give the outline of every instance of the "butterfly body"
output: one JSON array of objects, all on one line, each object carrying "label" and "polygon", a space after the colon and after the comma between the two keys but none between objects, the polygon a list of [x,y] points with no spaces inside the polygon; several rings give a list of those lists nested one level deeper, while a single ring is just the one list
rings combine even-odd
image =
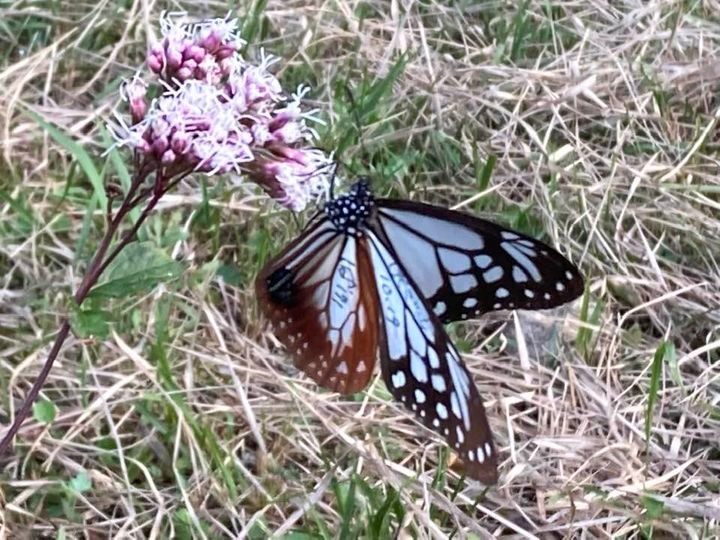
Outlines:
[{"label": "butterfly body", "polygon": [[421,203],[374,198],[367,182],[359,180],[346,195],[329,200],[303,233],[261,271],[256,286],[262,309],[275,326],[276,334],[288,348],[297,366],[320,385],[343,394],[357,392],[368,384],[378,355],[384,380],[395,398],[413,411],[426,426],[442,435],[463,460],[469,476],[490,484],[497,480],[497,455],[479,392],[441,323],[466,318],[495,309],[552,307],[577,296],[582,290],[582,279],[576,269],[558,253],[542,243],[478,218]]}]

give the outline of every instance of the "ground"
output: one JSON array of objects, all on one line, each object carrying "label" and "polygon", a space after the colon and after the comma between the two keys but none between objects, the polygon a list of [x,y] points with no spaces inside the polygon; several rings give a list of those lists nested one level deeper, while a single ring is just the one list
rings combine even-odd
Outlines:
[{"label": "ground", "polygon": [[[720,66],[720,6],[715,2],[608,1],[292,1],[244,2],[233,15],[244,21],[250,59],[262,48],[282,58],[276,72],[287,89],[304,83],[327,125],[318,127],[323,148],[336,150],[346,178],[367,173],[379,193],[455,206],[542,238],[577,263],[588,280],[585,297],[562,309],[534,314],[504,312],[449,327],[482,394],[501,455],[499,484],[488,489],[460,478],[451,453],[391,399],[378,374],[365,391],[347,399],[322,390],[296,371],[258,312],[251,282],[265,260],[299,232],[299,223],[255,188],[234,189],[193,177],[164,199],[140,237],[173,255],[185,268],[178,279],[140,294],[108,301],[101,306],[111,324],[88,336],[70,337],[32,414],[1,464],[2,536],[264,538],[271,534],[286,538],[587,537],[708,537],[719,534],[720,489],[720,185],[717,162]],[[83,162],[88,157],[104,173],[104,190],[117,185],[123,166],[103,153],[110,143],[103,126],[118,102],[117,86],[140,66],[162,10],[190,10],[195,17],[223,17],[230,8],[221,2],[156,4],[141,2],[62,3],[41,0],[0,5],[0,125],[3,155],[0,194],[0,412],[7,425],[37,375],[105,225]]]}]

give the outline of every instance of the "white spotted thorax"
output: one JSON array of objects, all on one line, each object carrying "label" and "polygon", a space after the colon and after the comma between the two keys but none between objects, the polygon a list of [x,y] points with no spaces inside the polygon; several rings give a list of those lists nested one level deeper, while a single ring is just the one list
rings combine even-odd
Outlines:
[{"label": "white spotted thorax", "polygon": [[373,196],[366,180],[360,180],[353,185],[348,195],[338,197],[327,202],[324,207],[324,212],[336,228],[343,233],[358,237],[362,237],[367,224],[367,220],[370,216],[374,206]]},{"label": "white spotted thorax", "polygon": [[380,356],[383,379],[394,397],[415,413],[421,422],[441,435],[462,458],[468,475],[489,484],[497,480],[497,455],[481,398],[471,376],[441,323],[464,319],[495,309],[543,309],[575,299],[583,290],[583,281],[576,268],[552,248],[536,240],[478,218],[431,205],[409,201],[374,198],[367,182],[359,181],[345,195],[330,200],[306,231],[263,269],[256,284],[262,307],[271,319],[279,323],[278,337],[288,346],[297,366],[321,386],[343,393],[353,393],[365,387],[371,376],[376,358]]}]

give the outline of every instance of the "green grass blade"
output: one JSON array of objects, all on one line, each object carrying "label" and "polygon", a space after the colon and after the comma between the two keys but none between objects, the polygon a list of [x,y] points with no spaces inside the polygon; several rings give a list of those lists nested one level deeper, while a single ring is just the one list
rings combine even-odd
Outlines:
[{"label": "green grass blade", "polygon": [[108,200],[105,190],[103,177],[99,170],[95,165],[89,153],[79,144],[55,126],[47,122],[33,111],[26,109],[25,114],[32,118],[36,122],[61,146],[72,155],[87,177],[94,191],[95,196],[99,202],[101,210],[107,208]]},{"label": "green grass blade", "polygon": [[648,402],[645,420],[645,431],[646,441],[649,442],[651,431],[654,408],[657,401],[657,397],[663,366],[663,362],[668,350],[668,342],[664,341],[657,349],[654,356],[651,367],[651,375],[648,393]]},{"label": "green grass blade", "polygon": [[267,4],[267,0],[255,0],[255,1],[243,20],[241,36],[246,42],[248,46],[253,44],[261,33],[262,23],[262,16]]},{"label": "green grass blade", "polygon": [[393,85],[404,71],[407,64],[408,58],[405,54],[399,56],[388,72],[385,76],[376,80],[371,86],[369,90],[363,97],[359,107],[359,112],[361,119],[378,109],[383,98],[391,94]]}]

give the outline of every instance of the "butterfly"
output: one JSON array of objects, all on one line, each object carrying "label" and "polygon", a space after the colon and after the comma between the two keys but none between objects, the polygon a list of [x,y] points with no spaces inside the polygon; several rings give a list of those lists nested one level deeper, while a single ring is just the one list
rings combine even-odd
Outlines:
[{"label": "butterfly", "polygon": [[375,198],[366,179],[359,179],[345,195],[329,199],[301,234],[261,270],[255,284],[260,307],[293,357],[295,365],[319,385],[342,394],[357,393],[369,383],[378,355],[384,380],[395,399],[414,412],[424,425],[442,435],[463,461],[466,474],[488,485],[497,482],[497,452],[479,392],[442,324],[502,309],[545,309],[571,301],[581,294],[585,285],[577,268],[558,252],[540,241],[474,216],[428,204],[406,200]]}]

